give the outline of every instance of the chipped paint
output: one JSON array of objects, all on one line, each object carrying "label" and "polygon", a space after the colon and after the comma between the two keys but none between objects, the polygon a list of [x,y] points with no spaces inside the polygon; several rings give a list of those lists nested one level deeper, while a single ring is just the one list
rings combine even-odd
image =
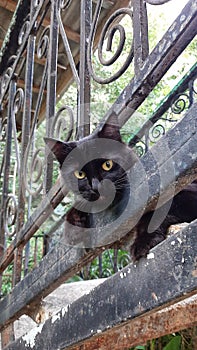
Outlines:
[{"label": "chipped paint", "polygon": [[147,259],[150,260],[155,258],[154,253],[150,252],[152,253],[150,253],[147,255]]},{"label": "chipped paint", "polygon": [[123,273],[122,271],[120,274],[121,279],[125,278],[126,276],[126,272]]},{"label": "chipped paint", "polygon": [[69,306],[69,303],[66,307],[62,308],[61,313],[62,313],[62,317],[64,317],[67,312],[68,312],[70,304]]},{"label": "chipped paint", "polygon": [[156,301],[158,301],[158,299],[157,295],[153,292],[152,294],[152,298]]},{"label": "chipped paint", "polygon": [[23,336],[22,335],[22,340],[29,346],[32,348],[35,346],[35,341],[37,334],[41,333],[42,329],[44,324],[40,324],[39,326],[34,328],[29,332]]},{"label": "chipped paint", "polygon": [[52,325],[54,323],[58,320],[60,320],[61,316],[61,312],[57,313],[56,315],[52,316],[51,321]]}]

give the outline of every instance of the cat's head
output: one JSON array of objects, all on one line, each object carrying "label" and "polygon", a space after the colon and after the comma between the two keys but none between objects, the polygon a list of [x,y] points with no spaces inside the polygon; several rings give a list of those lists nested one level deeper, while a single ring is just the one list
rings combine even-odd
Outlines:
[{"label": "cat's head", "polygon": [[92,134],[78,141],[64,142],[50,138],[45,138],[45,142],[54,154],[60,165],[61,175],[68,186],[75,194],[79,193],[82,197],[91,202],[99,200],[110,194],[112,190],[115,190],[117,199],[125,189],[127,181],[126,170],[132,166],[136,160],[136,158],[131,149],[126,146],[121,139],[120,130],[117,120],[117,117],[113,115],[107,122]]}]

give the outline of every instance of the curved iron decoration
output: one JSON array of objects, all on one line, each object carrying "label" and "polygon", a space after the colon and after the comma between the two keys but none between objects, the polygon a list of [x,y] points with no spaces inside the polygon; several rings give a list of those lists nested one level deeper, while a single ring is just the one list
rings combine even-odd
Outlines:
[{"label": "curved iron decoration", "polygon": [[80,85],[79,75],[78,74],[75,63],[70,47],[69,41],[66,34],[62,20],[61,15],[61,10],[63,10],[67,8],[70,4],[72,0],[70,1],[60,0],[56,2],[57,10],[57,20],[59,25],[59,29],[62,39],[67,55],[70,65],[73,75],[73,77],[79,89]]},{"label": "curved iron decoration", "polygon": [[1,142],[5,141],[4,142],[6,141],[7,127],[7,118],[5,118],[0,124],[0,140]]},{"label": "curved iron decoration", "polygon": [[[43,71],[42,78],[36,104],[29,140],[26,150],[23,165],[23,175],[24,173],[23,179],[25,188],[31,196],[37,196],[42,190],[43,186],[43,182],[42,178],[44,169],[44,162],[39,155],[40,153],[44,153],[44,147],[36,150],[34,149],[35,137],[35,132],[39,113],[44,90],[46,84],[48,64],[48,58],[49,40],[50,28],[48,25],[42,32],[37,45],[37,55],[39,59],[46,58],[46,60]],[[34,190],[34,184],[38,182],[38,187]],[[28,165],[30,153],[31,153],[31,157],[30,164]]]},{"label": "curved iron decoration", "polygon": [[14,194],[9,194],[5,203],[3,222],[4,224],[4,229],[6,233],[9,237],[13,237],[15,235],[16,231],[14,228],[13,232],[10,232],[10,228],[12,228],[15,226],[17,215],[18,209],[17,200]]},{"label": "curved iron decoration", "polygon": [[13,107],[13,111],[15,115],[22,109],[24,102],[24,92],[22,88],[18,88],[16,91],[14,99],[12,109]]},{"label": "curved iron decoration", "polygon": [[190,97],[187,93],[180,93],[182,94],[178,94],[176,98],[172,103],[171,108],[172,113],[177,114],[178,114],[182,113],[185,109],[190,107],[191,104]]},{"label": "curved iron decoration", "polygon": [[[36,196],[42,191],[43,187],[43,182],[42,180],[40,184],[39,181],[42,178],[44,169],[43,159],[44,158],[39,156],[39,152],[44,154],[44,147],[42,148],[38,148],[34,153],[34,150],[32,150],[32,155],[30,164],[28,167],[28,159],[30,150],[32,145],[29,144],[27,150],[25,154],[23,171],[24,175],[23,179],[25,188],[28,192],[31,195],[35,197]],[[35,189],[33,185],[38,184],[37,188]]]},{"label": "curved iron decoration", "polygon": [[[72,109],[68,106],[64,106],[59,109],[54,118],[53,121],[51,129],[52,131],[52,137],[59,138],[61,138],[61,132],[65,132],[68,129],[66,137],[64,137],[64,141],[69,141],[70,137],[71,138],[74,128],[74,117]],[[65,111],[69,112],[68,113],[69,119],[69,128],[67,127],[67,123],[64,116],[61,114]]]},{"label": "curved iron decoration", "polygon": [[18,40],[18,44],[21,45],[22,45],[27,32],[28,32],[30,26],[30,22],[29,19],[27,19],[22,26],[20,31],[19,33]]},{"label": "curved iron decoration", "polygon": [[13,73],[13,69],[12,67],[8,67],[5,72],[1,78],[0,94],[0,99],[2,100],[4,96],[5,92],[6,93],[8,82]]},{"label": "curved iron decoration", "polygon": [[[98,55],[101,65],[105,66],[109,66],[115,63],[120,56],[124,48],[126,39],[126,35],[124,27],[120,24],[114,23],[116,21],[117,17],[122,16],[128,14],[132,21],[132,13],[131,9],[125,8],[121,8],[123,9],[119,9],[112,14],[105,24],[103,28],[98,46]],[[102,4],[102,1],[98,1],[93,21],[89,39],[87,53],[89,70],[92,77],[95,81],[101,84],[107,84],[114,81],[120,77],[126,70],[129,66],[134,56],[134,51],[133,42],[132,42],[128,56],[121,68],[115,73],[110,77],[104,78],[98,77],[94,71],[92,64],[92,58],[93,44],[96,32],[97,26]],[[112,44],[114,36],[116,32],[119,32],[119,44],[116,51],[110,59],[104,59],[103,54],[103,45],[106,38],[107,38],[107,51],[112,51]]]},{"label": "curved iron decoration", "polygon": [[161,5],[166,3],[172,0],[145,0],[146,3],[153,5]]},{"label": "curved iron decoration", "polygon": [[43,31],[39,39],[37,46],[37,55],[39,59],[46,58],[48,53],[49,44],[49,40],[50,26],[47,26]]},{"label": "curved iron decoration", "polygon": [[142,140],[141,140],[137,142],[134,148],[134,149],[136,153],[139,158],[143,156],[146,152],[147,147],[146,143]]},{"label": "curved iron decoration", "polygon": [[164,125],[163,125],[160,123],[159,125],[158,123],[152,127],[149,132],[149,140],[154,143],[161,137],[164,135],[165,135],[166,131]]}]

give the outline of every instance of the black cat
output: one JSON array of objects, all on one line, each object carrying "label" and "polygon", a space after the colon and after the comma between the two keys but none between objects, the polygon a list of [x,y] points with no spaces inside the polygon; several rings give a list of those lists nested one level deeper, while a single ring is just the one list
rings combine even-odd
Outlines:
[{"label": "black cat", "polygon": [[[127,176],[127,170],[133,166],[137,159],[135,153],[127,146],[123,142],[121,138],[116,116],[112,116],[108,123],[103,125],[100,129],[91,135],[78,141],[68,142],[63,142],[49,138],[45,138],[45,142],[58,160],[62,177],[67,186],[77,197],[74,207],[69,210],[66,216],[66,220],[69,224],[83,228],[91,228],[104,226],[110,222],[114,222],[124,211],[129,200],[130,186]],[[133,260],[137,260],[148,253],[150,249],[166,238],[167,230],[170,225],[185,222],[190,222],[196,218],[197,182],[194,182],[174,197],[172,204],[165,219],[159,227],[153,232],[149,233],[148,227],[154,212],[150,212],[142,216],[137,225],[131,231],[132,238],[135,239],[130,248],[131,255]]]}]

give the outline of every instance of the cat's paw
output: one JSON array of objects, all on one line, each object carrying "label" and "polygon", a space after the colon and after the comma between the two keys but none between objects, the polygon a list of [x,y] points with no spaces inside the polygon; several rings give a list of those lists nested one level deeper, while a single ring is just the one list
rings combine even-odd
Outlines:
[{"label": "cat's paw", "polygon": [[142,244],[142,242],[136,241],[131,245],[130,250],[130,254],[133,262],[135,262],[139,260],[140,258],[145,257],[146,257],[149,252],[151,246]]},{"label": "cat's paw", "polygon": [[130,248],[130,252],[132,259],[134,262],[139,260],[140,258],[145,257],[146,257],[150,250],[152,248],[161,242],[165,239],[165,234],[154,232],[155,233],[147,234],[147,233],[142,236],[138,237],[131,246]]}]

